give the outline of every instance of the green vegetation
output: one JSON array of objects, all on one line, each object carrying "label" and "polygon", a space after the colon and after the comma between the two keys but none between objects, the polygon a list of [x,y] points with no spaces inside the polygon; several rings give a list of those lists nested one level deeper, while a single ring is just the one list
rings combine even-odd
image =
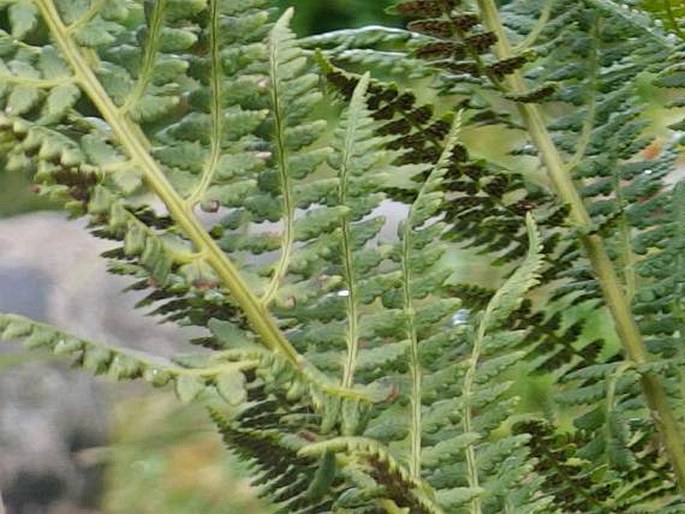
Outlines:
[{"label": "green vegetation", "polygon": [[398,26],[400,21],[397,17],[386,13],[386,9],[395,3],[391,0],[366,1],[362,0],[332,0],[324,2],[313,0],[297,0],[293,2],[288,2],[284,0],[279,0],[275,4],[283,10],[291,6],[296,9],[297,15],[293,22],[293,26],[299,35],[318,34],[336,30],[361,27],[374,24],[394,25]]},{"label": "green vegetation", "polygon": [[[87,216],[94,235],[121,243],[106,255],[112,272],[131,277],[132,289],[149,291],[140,305],[166,321],[206,328],[206,336],[192,341],[210,351],[168,360],[78,338],[12,313],[0,316],[1,337],[70,357],[97,374],[173,387],[182,402],[204,405],[230,451],[248,466],[250,475],[276,512],[433,513],[539,513],[681,512],[685,506],[683,295],[685,231],[685,184],[676,178],[683,122],[657,129],[668,136],[656,143],[645,110],[645,83],[669,90],[652,112],[682,107],[684,39],[677,5],[649,2],[629,6],[609,0],[517,0],[500,5],[493,1],[418,0],[399,2],[392,11],[408,21],[408,30],[375,26],[296,38],[291,8],[278,13],[267,0],[160,0],[156,2],[47,0],[16,0],[1,3],[0,126],[6,170],[32,174],[42,196],[59,202],[74,216]],[[498,278],[475,283],[453,259],[466,249],[500,270]],[[391,202],[402,207],[395,237],[381,234],[386,220],[377,213]],[[473,141],[485,133],[495,150],[482,151]],[[186,509],[214,509],[192,494]],[[163,211],[148,203],[149,195],[164,204]]]}]

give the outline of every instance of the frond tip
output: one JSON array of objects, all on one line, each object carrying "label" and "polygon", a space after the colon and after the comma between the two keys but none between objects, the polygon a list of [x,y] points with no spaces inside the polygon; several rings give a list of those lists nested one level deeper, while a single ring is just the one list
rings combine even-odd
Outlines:
[{"label": "frond tip", "polygon": [[522,263],[505,283],[495,294],[488,304],[481,322],[481,326],[483,331],[496,326],[503,321],[520,306],[526,292],[535,286],[539,280],[539,272],[543,263],[542,244],[539,231],[533,215],[529,212],[526,216],[526,224],[529,244],[527,255]]}]

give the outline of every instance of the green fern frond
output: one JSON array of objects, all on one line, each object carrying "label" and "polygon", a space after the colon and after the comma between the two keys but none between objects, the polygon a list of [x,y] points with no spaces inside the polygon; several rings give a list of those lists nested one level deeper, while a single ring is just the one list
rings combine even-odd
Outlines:
[{"label": "green fern frond", "polygon": [[[653,18],[648,16],[637,7],[628,2],[609,0],[590,0],[589,4],[594,7],[599,11],[620,19],[633,28],[639,31],[645,36],[660,45],[672,49],[674,43],[666,37],[661,28],[654,22]],[[678,27],[674,18],[676,14],[670,0],[666,0],[661,7],[669,18],[672,28]]]},{"label": "green fern frond", "polygon": [[421,60],[412,58],[407,55],[405,47],[414,47],[424,39],[421,35],[411,31],[374,25],[357,29],[347,29],[306,37],[299,40],[300,44],[305,48],[321,53],[342,66],[359,70],[373,69],[375,73],[384,75],[390,78],[410,77],[414,79],[429,76],[430,70]]},{"label": "green fern frond", "polygon": [[218,362],[207,362],[206,366],[190,368],[178,365],[173,361],[141,352],[89,341],[65,334],[45,324],[36,322],[18,315],[0,315],[1,338],[6,341],[21,339],[26,347],[32,349],[43,349],[58,355],[72,358],[73,362],[97,374],[105,375],[116,380],[133,379],[143,379],[156,387],[171,384],[182,401],[189,402],[201,394],[212,395],[223,398],[233,406],[242,403],[246,397],[244,373],[253,370],[260,362],[256,360],[245,360]]},{"label": "green fern frond", "polygon": [[533,216],[528,213],[526,220],[529,242],[528,254],[522,263],[505,283],[495,294],[488,304],[480,324],[479,331],[483,336],[486,331],[505,320],[518,306],[524,294],[538,283],[539,271],[542,265],[541,240]]},{"label": "green fern frond", "polygon": [[[211,351],[169,361],[84,341],[15,315],[0,315],[2,339],[26,338],[28,344],[71,355],[94,372],[173,385],[182,400],[210,400],[211,414],[228,447],[252,466],[257,484],[279,512],[432,513],[639,512],[657,508],[678,511],[677,483],[685,483],[685,454],[681,445],[683,388],[682,319],[684,184],[669,185],[681,151],[678,138],[655,149],[647,128],[642,83],[653,75],[664,89],[685,86],[675,3],[560,0],[461,3],[450,0],[401,0],[393,11],[409,19],[408,30],[370,27],[298,39],[291,30],[292,8],[275,18],[269,0],[126,1],[14,0],[0,3],[0,145],[5,169],[32,173],[42,195],[59,200],[73,216],[87,216],[92,234],[117,242],[105,255],[111,272],[131,278],[129,289],[145,292],[138,306],[164,321],[199,327],[206,332],[193,341]],[[452,284],[453,264],[446,249],[470,248],[503,270],[506,280],[498,290],[479,284]],[[544,410],[550,422],[511,426],[529,406],[517,406],[521,374],[540,373],[554,395]],[[508,157],[495,159],[466,147],[471,136],[486,133],[514,142]],[[394,201],[405,212],[395,238],[386,238],[381,210]],[[606,326],[607,341],[588,332],[598,319]],[[149,194],[162,204],[151,208]]]},{"label": "green fern frond", "polygon": [[[437,245],[424,241],[425,235],[440,234],[444,229],[442,222],[431,222],[431,218],[438,214],[445,195],[441,188],[453,150],[457,143],[461,122],[461,113],[456,118],[446,142],[445,147],[439,160],[429,174],[411,206],[409,212],[400,229],[403,294],[403,306],[406,319],[406,337],[409,342],[409,364],[412,388],[410,397],[411,421],[409,436],[411,441],[410,468],[413,477],[421,477],[422,424],[421,417],[423,392],[422,387],[423,368],[421,363],[420,336],[417,315],[421,314],[420,303],[430,289],[426,288],[419,277],[423,275],[431,282],[441,280],[437,278],[444,272],[431,264],[438,261],[444,249]],[[451,310],[457,307],[448,300],[434,299],[444,303]],[[426,261],[426,256],[431,254],[436,256]]]},{"label": "green fern frond", "polygon": [[409,471],[396,461],[389,451],[374,440],[361,437],[342,437],[308,445],[299,450],[300,455],[306,456],[344,453],[341,459],[345,460],[349,459],[362,465],[364,473],[377,483],[380,489],[377,493],[376,502],[385,507],[390,502],[396,509],[409,509],[409,512],[415,512],[423,514],[439,514],[444,512],[430,495],[430,489],[418,479],[412,477]]},{"label": "green fern frond", "polygon": [[679,500],[673,489],[673,484],[661,468],[660,459],[649,446],[647,434],[635,434],[622,450],[636,458],[622,469],[616,470],[592,459],[585,449],[592,443],[585,439],[587,432],[575,435],[555,433],[553,428],[547,423],[535,420],[518,424],[514,430],[532,434],[529,444],[531,451],[538,459],[536,467],[541,476],[548,477],[543,486],[554,496],[555,502],[566,512],[640,512],[640,506],[645,504],[660,505],[677,504]]},{"label": "green fern frond", "polygon": [[306,444],[305,440],[296,436],[286,436],[274,430],[248,429],[242,428],[227,419],[217,410],[211,410],[210,414],[226,444],[251,467],[255,484],[261,487],[263,495],[268,496],[277,506],[276,512],[288,513],[295,512],[331,512],[337,496],[344,493],[343,480],[336,476],[335,461],[325,455],[317,466],[317,460],[300,454],[299,450]]},{"label": "green fern frond", "polygon": [[[487,334],[494,329],[514,311],[527,291],[536,285],[538,273],[542,263],[540,237],[533,217],[529,213],[526,218],[529,242],[529,249],[525,259],[512,275],[494,295],[481,315],[477,331],[474,337],[468,367],[464,375],[461,391],[462,397],[462,412],[461,417],[464,433],[469,434],[475,430],[474,420],[476,409],[480,410],[489,403],[494,402],[510,385],[504,382],[499,389],[489,384],[500,372],[513,364],[521,355],[512,354],[513,359],[506,354],[500,357],[491,358],[488,362],[481,362],[484,356],[493,351],[488,349]],[[484,462],[496,457],[499,451],[491,451],[496,446],[507,445],[504,454],[512,454],[521,443],[514,438],[495,442],[489,448],[483,443],[476,450],[475,441],[471,441],[464,446],[464,450],[469,487],[473,489],[481,488],[483,471]],[[474,494],[470,501],[472,512],[482,512],[483,499],[480,493]],[[505,478],[513,485],[518,480],[524,480],[524,476],[510,476]],[[498,486],[494,487],[490,484],[483,492],[493,494]],[[501,480],[506,476],[500,475],[496,479]],[[485,458],[481,453],[492,454]],[[501,487],[505,491],[511,487]],[[541,508],[539,503],[536,508]]]}]

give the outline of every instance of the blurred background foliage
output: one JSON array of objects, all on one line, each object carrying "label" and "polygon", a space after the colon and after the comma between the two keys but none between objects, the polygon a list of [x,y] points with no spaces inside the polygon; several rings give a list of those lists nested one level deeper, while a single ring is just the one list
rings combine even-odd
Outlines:
[{"label": "blurred background foliage", "polygon": [[359,27],[372,24],[381,24],[389,25],[398,24],[398,18],[385,13],[387,7],[396,3],[394,0],[278,0],[277,4],[283,8],[294,5],[295,10],[294,28],[299,35],[315,34],[337,29]]},{"label": "blurred background foliage", "polygon": [[270,512],[257,497],[249,482],[249,470],[225,449],[213,425],[208,422],[206,412],[197,405],[181,406],[173,394],[158,392],[118,401],[112,415],[113,439],[109,446],[94,454],[92,458],[106,465],[107,472],[102,512],[106,514],[266,514]]}]

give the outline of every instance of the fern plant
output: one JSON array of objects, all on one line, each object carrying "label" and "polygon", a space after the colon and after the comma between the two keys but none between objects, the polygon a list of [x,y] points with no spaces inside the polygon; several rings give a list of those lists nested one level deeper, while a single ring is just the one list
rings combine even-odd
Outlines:
[{"label": "fern plant", "polygon": [[[148,291],[139,306],[164,321],[204,328],[206,335],[193,341],[211,351],[170,360],[84,340],[11,313],[0,316],[1,338],[66,355],[97,374],[173,386],[181,400],[204,403],[229,449],[251,464],[255,481],[279,512],[537,513],[682,511],[685,464],[683,441],[683,184],[671,185],[681,141],[674,134],[655,157],[642,152],[651,143],[639,85],[648,79],[665,88],[683,88],[681,26],[676,5],[626,5],[607,0],[516,0],[500,7],[493,1],[416,0],[401,2],[392,11],[410,19],[407,30],[370,27],[298,39],[290,28],[292,9],[279,14],[267,0],[7,0],[0,3],[0,126],[5,168],[33,172],[40,194],[62,202],[69,214],[88,217],[91,233],[120,243],[105,255],[111,272],[131,277],[131,289]],[[503,269],[506,277],[495,291],[478,284],[455,284],[451,250],[469,247]],[[527,414],[517,407],[516,382],[522,372],[546,375],[561,408]],[[514,146],[505,162],[476,153],[466,133],[509,130]],[[380,205],[392,199],[407,211],[394,238],[381,237]],[[579,311],[609,320],[617,342],[587,339]],[[331,122],[319,118],[324,104],[335,113]],[[563,424],[560,409],[573,416],[573,427]]]}]

